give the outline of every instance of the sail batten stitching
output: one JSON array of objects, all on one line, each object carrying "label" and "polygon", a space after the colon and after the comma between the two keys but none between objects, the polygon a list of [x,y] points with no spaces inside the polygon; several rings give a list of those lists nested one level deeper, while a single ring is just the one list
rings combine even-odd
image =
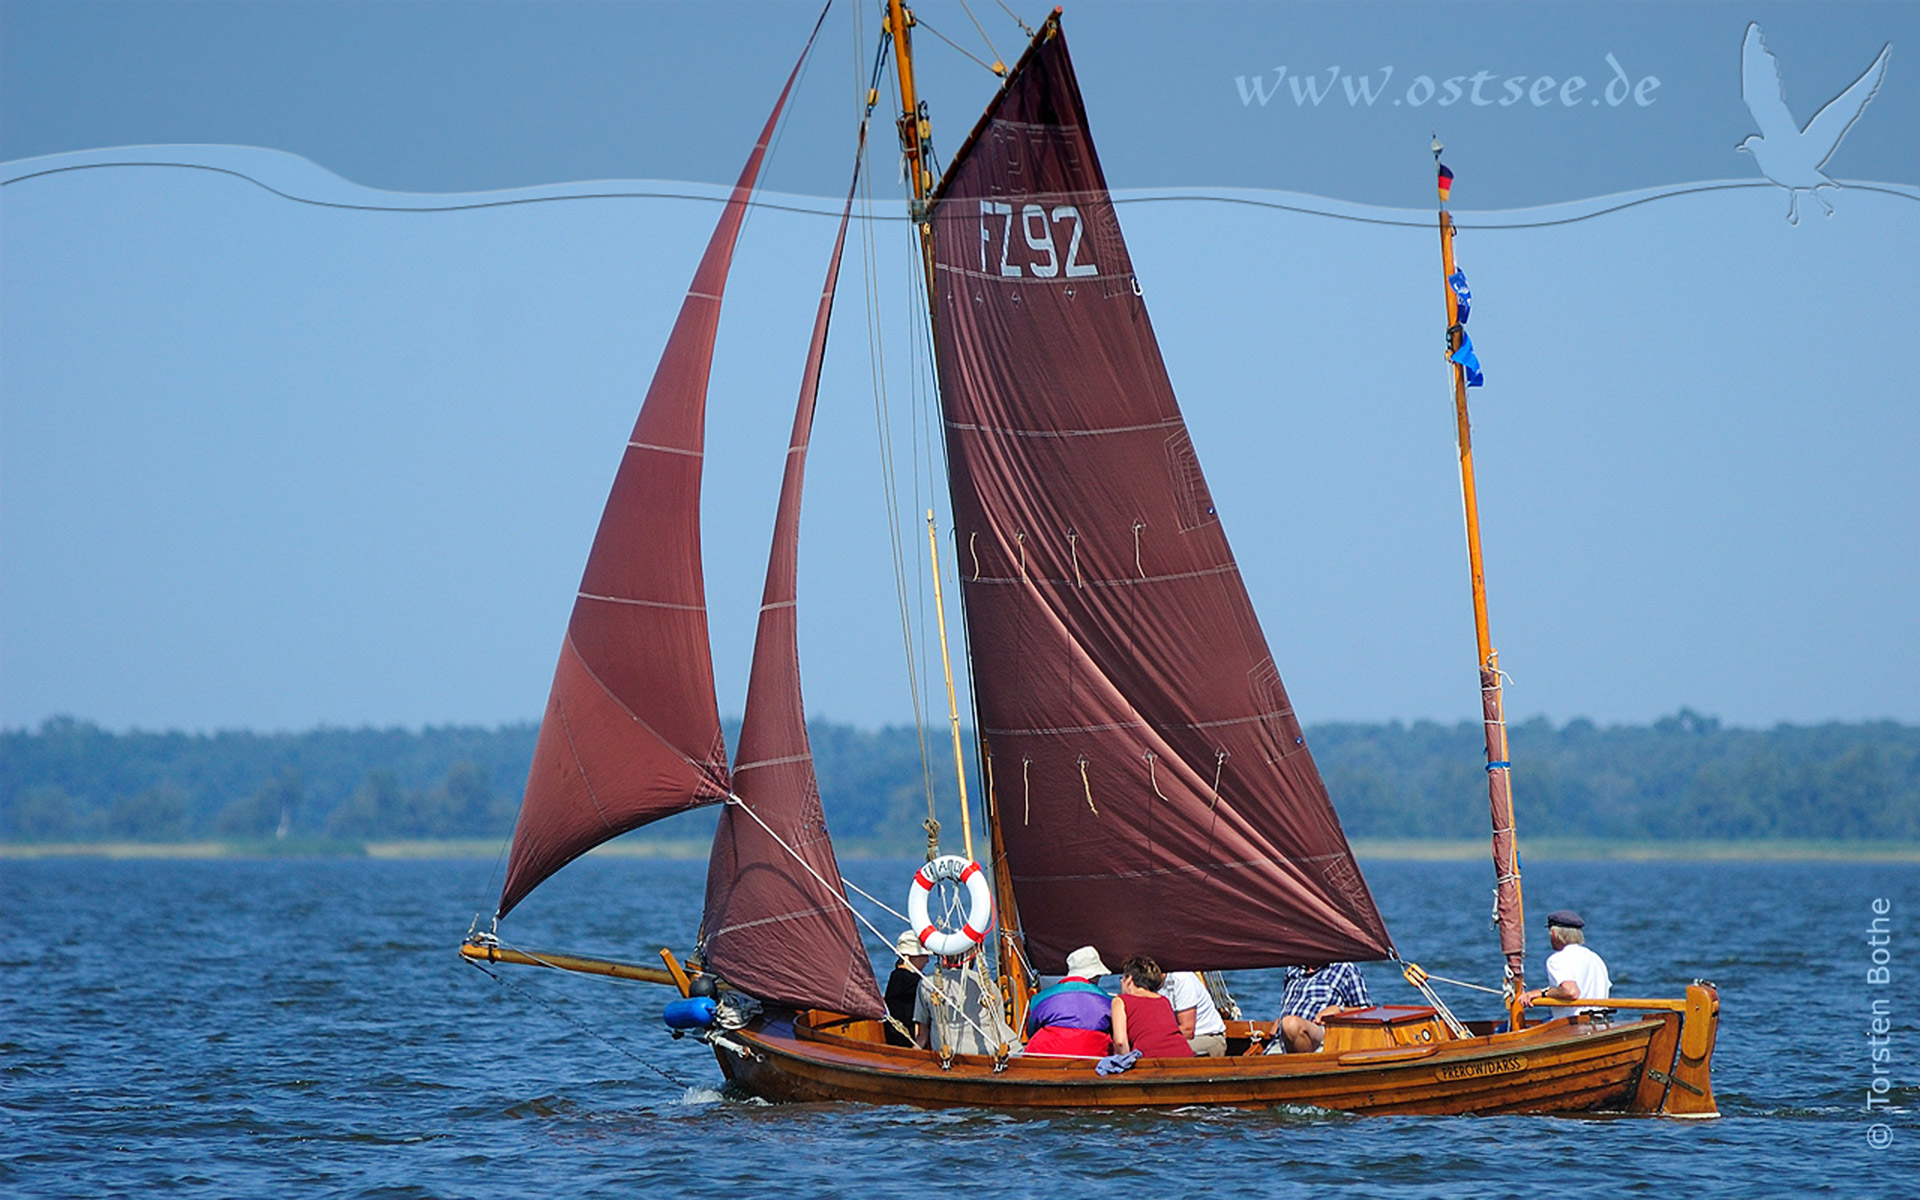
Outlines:
[{"label": "sail batten stitching", "polygon": [[[886,936],[877,927],[853,906],[842,891],[836,891],[813,866],[779,835],[749,804],[730,790],[723,802],[737,807],[758,824],[792,858],[797,862],[835,899],[857,920],[884,943]],[[842,878],[842,887],[850,887],[875,905],[904,923],[908,918],[863,890]]]},{"label": "sail batten stitching", "polygon": [[1252,715],[1201,722],[1153,724],[1144,720],[1075,726],[1011,728],[988,727],[985,732],[992,736],[1039,736],[1112,732],[1131,729],[1186,730],[1193,731],[1257,723],[1270,719],[1292,716],[1292,709],[1262,711]]},{"label": "sail batten stitching", "polygon": [[636,441],[630,441],[626,444],[628,448],[654,451],[694,458],[704,458],[704,452],[700,450],[695,450],[658,444],[645,443]]},{"label": "sail batten stitching", "polygon": [[1151,423],[1101,428],[1054,430],[1026,429],[992,426],[975,423],[948,421],[943,423],[948,430],[958,432],[973,432],[1025,438],[1074,438],[1145,432],[1181,427],[1183,423],[1179,417]]},{"label": "sail batten stitching", "polygon": [[1204,722],[1168,725],[1166,728],[1196,730],[1218,728],[1255,723],[1274,718],[1282,718],[1292,715],[1293,710],[1288,709],[1266,711],[1247,716]]},{"label": "sail batten stitching", "polygon": [[765,917],[755,920],[723,926],[709,932],[709,939],[735,932],[743,931],[765,926],[823,915],[836,911],[832,906],[814,906],[813,908]]},{"label": "sail batten stitching", "polygon": [[1163,876],[1205,874],[1214,871],[1260,869],[1280,862],[1302,866],[1346,858],[1342,852],[1309,856],[1293,856],[1277,855],[1258,859],[1200,864],[1187,864],[1113,872],[1063,875],[1012,875],[1013,881],[1021,883],[1060,883],[1093,882],[1124,879],[1142,879]]},{"label": "sail batten stitching", "polygon": [[1041,736],[1063,734],[1084,734],[1148,728],[1147,722],[1143,721],[1126,722],[1068,727],[1003,728],[989,728],[985,731],[991,736]]},{"label": "sail batten stitching", "polygon": [[[1132,277],[1128,272],[1099,272],[1091,275],[1075,275],[1072,279],[1025,276],[1019,280],[1020,286],[1070,286],[1092,281],[1124,281]],[[935,270],[952,275],[997,283],[1005,282],[1007,278],[997,273],[985,273],[977,269],[954,264],[938,263]]]},{"label": "sail batten stitching", "polygon": [[797,607],[797,601],[793,600],[770,602],[762,605],[759,610],[762,613],[782,609],[788,609]]},{"label": "sail batten stitching", "polygon": [[582,591],[576,593],[577,598],[632,606],[705,613],[706,609],[704,605],[678,603],[590,593]]},{"label": "sail batten stitching", "polygon": [[748,770],[765,767],[801,762],[810,761],[812,757],[810,753],[797,754],[736,764],[733,771],[736,776]]},{"label": "sail batten stitching", "polygon": [[[1237,574],[1237,563],[1229,563],[1192,571],[1146,577],[1144,573],[1139,579],[1095,579],[1087,582],[1084,586],[1097,587],[1137,587],[1143,584],[1169,583],[1193,579]],[[968,582],[1003,585],[1029,582],[1026,578],[1002,577],[986,577],[977,575]],[[1064,579],[1042,578],[1040,582],[1063,585],[1068,582]]]}]

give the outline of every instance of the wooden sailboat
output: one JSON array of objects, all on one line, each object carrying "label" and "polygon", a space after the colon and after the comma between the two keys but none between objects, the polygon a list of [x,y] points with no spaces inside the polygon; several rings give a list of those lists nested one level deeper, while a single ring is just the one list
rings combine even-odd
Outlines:
[{"label": "wooden sailboat", "polygon": [[[473,961],[524,963],[674,984],[683,995],[721,996],[694,1022],[730,1081],[766,1099],[1009,1107],[1149,1107],[1302,1104],[1359,1112],[1464,1113],[1594,1110],[1712,1116],[1710,1069],[1719,998],[1702,983],[1677,1000],[1623,1000],[1530,1023],[1520,1005],[1524,949],[1496,661],[1486,639],[1476,531],[1471,534],[1510,1012],[1506,1022],[1459,1022],[1396,950],[1340,827],[1236,567],[1163,365],[1102,172],[1055,9],[938,179],[911,70],[909,11],[890,0],[888,34],[900,81],[902,144],[923,257],[945,428],[996,922],[991,958],[1015,1029],[1040,974],[1060,974],[1073,947],[1149,954],[1169,969],[1248,969],[1349,960],[1395,961],[1428,1002],[1332,1016],[1319,1054],[1261,1055],[1274,1023],[1230,1022],[1228,1058],[1154,1059],[1102,1076],[1091,1059],[962,1054],[887,1045],[883,1003],[834,859],[807,746],[794,635],[796,535],[806,448],[851,191],[819,304],[788,453],[737,761],[729,769],[714,696],[699,553],[698,498],[706,376],[732,247],[785,91],[737,183],[694,279],[617,474],[561,652],[494,924],[461,947]],[[667,814],[721,802],[697,955],[659,968],[518,950],[500,941],[497,922],[543,880],[594,845]],[[1470,522],[1472,489],[1463,384],[1455,379]],[[1441,213],[1444,255],[1451,275],[1451,219]]]}]

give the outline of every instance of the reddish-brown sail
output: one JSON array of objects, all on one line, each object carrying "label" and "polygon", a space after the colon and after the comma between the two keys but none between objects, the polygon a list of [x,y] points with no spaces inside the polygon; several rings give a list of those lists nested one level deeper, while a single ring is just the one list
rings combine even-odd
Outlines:
[{"label": "reddish-brown sail", "polygon": [[1058,971],[1073,947],[1092,943],[1110,958],[1139,951],[1175,968],[1235,968],[1388,957],[1393,947],[1330,804],[1238,572],[1168,379],[1087,127],[1064,39],[1050,20],[945,175],[935,201],[935,332],[979,730],[1030,959],[1043,971]]},{"label": "reddish-brown sail", "polygon": [[721,813],[708,870],[701,950],[704,963],[728,982],[762,1000],[878,1018],[885,1005],[848,906],[826,826],[805,726],[797,647],[796,590],[799,520],[806,456],[835,289],[853,195],[850,190],[819,303],[788,448],[733,778],[734,797]]},{"label": "reddish-brown sail", "polygon": [[706,392],[721,301],[737,236],[772,133],[799,71],[796,63],[726,204],[680,310],[619,467],[583,574],[541,725],[497,914],[503,916],[552,873],[596,845],[644,824],[727,796],[729,779],[714,686],[704,593],[699,514]]}]

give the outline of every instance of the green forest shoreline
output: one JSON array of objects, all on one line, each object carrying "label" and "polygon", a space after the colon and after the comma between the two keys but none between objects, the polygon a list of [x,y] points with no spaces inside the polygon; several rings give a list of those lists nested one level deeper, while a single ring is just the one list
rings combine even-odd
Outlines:
[{"label": "green forest shoreline", "polygon": [[[33,730],[0,730],[0,843],[12,854],[73,852],[147,856],[321,855],[420,856],[494,856],[510,834],[538,732],[536,726],[320,729],[299,733],[112,732],[73,718],[54,718]],[[1602,727],[1579,718],[1557,726],[1541,717],[1509,727],[1517,818],[1529,855],[1727,857],[1729,845],[1747,857],[1905,857],[1920,841],[1920,727],[1887,721],[1743,729],[1685,710],[1649,724]],[[1488,832],[1483,732],[1478,723],[1390,722],[1310,725],[1305,738],[1348,837],[1378,857],[1478,857]],[[847,855],[919,853],[930,795],[940,820],[957,825],[957,788],[940,746],[908,727],[870,730],[818,721],[808,727],[820,790],[835,844]],[[710,805],[669,819],[621,842],[623,853],[703,855],[718,816]]]}]

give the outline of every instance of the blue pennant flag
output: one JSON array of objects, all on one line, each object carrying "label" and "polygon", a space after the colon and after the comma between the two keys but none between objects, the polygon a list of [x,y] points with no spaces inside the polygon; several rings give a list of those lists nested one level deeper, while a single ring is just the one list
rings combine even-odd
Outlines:
[{"label": "blue pennant flag", "polygon": [[1450,361],[1463,366],[1467,387],[1483,387],[1484,379],[1479,362],[1470,338],[1462,330],[1460,347],[1450,357]]},{"label": "blue pennant flag", "polygon": [[1447,282],[1457,297],[1457,312],[1456,323],[1463,324],[1467,322],[1470,312],[1471,294],[1464,271],[1457,269],[1449,276]]}]

